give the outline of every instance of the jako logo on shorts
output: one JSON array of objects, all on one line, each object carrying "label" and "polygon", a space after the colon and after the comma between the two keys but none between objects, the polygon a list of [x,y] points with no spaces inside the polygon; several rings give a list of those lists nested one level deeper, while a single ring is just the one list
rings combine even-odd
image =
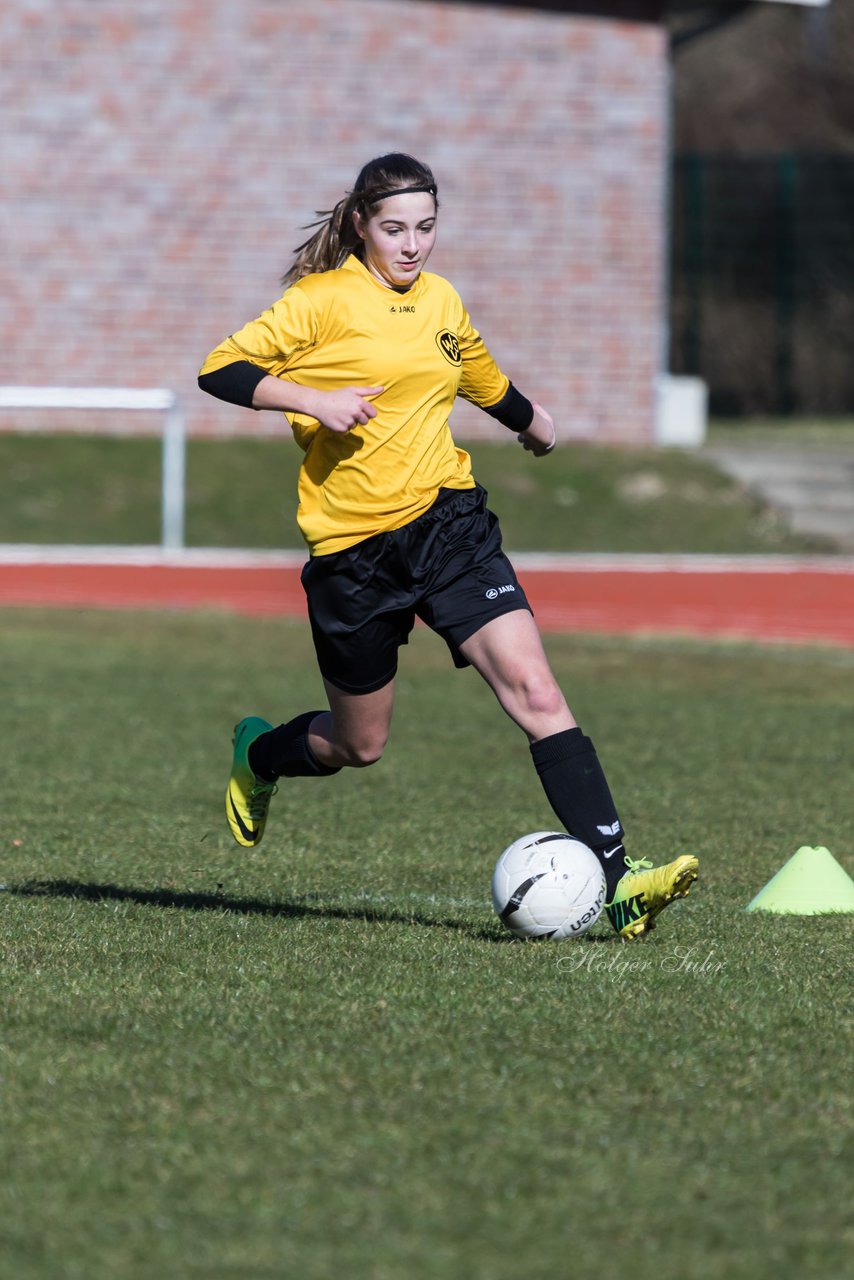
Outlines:
[{"label": "jako logo on shorts", "polygon": [[515,590],[515,585],[509,584],[494,588],[488,589],[485,593],[485,597],[490,600],[496,599],[499,595],[514,592]]}]

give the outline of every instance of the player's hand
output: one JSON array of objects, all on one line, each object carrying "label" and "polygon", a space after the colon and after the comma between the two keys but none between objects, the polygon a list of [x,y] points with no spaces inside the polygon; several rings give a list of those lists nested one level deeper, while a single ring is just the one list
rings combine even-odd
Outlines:
[{"label": "player's hand", "polygon": [[377,414],[377,410],[369,398],[380,394],[385,390],[381,385],[371,387],[348,387],[340,390],[328,392],[318,392],[313,407],[314,415],[322,426],[335,433],[345,434],[357,425],[364,425]]},{"label": "player's hand", "polygon": [[532,401],[534,416],[529,428],[516,437],[524,449],[531,452],[537,457],[544,456],[552,451],[556,443],[556,430],[553,420],[546,410],[536,402]]}]

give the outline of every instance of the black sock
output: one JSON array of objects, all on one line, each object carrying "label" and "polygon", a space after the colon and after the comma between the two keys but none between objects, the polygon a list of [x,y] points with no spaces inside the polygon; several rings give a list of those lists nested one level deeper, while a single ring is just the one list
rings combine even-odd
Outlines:
[{"label": "black sock", "polygon": [[568,833],[592,849],[601,863],[606,877],[607,901],[611,901],[618,881],[626,871],[624,859],[623,830],[607,781],[592,742],[577,727],[551,735],[532,744],[530,748],[533,760],[550,805]]},{"label": "black sock", "polygon": [[312,711],[301,714],[287,723],[263,733],[251,744],[248,754],[249,765],[255,774],[267,781],[275,781],[278,777],[317,776],[330,776],[340,771],[339,767],[327,767],[317,760],[308,743],[308,731],[311,723],[322,711]]}]

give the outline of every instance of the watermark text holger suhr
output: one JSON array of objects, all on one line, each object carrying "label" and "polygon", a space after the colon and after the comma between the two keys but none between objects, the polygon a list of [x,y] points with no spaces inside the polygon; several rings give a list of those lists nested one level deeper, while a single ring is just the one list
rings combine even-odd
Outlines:
[{"label": "watermark text holger suhr", "polygon": [[615,979],[646,972],[657,971],[673,974],[681,973],[706,978],[714,977],[723,970],[725,962],[717,958],[713,950],[706,951],[702,948],[673,946],[670,950],[659,955],[639,955],[634,947],[628,956],[623,948],[605,953],[598,947],[587,947],[559,956],[558,963],[561,968],[574,972],[586,971],[596,973],[603,973]]}]

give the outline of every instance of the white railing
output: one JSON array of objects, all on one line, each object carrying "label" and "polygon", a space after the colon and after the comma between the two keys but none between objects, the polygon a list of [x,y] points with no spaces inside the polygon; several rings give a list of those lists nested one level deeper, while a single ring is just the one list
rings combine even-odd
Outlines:
[{"label": "white railing", "polygon": [[[184,545],[185,484],[186,466],[186,431],[184,415],[175,392],[167,389],[108,388],[104,387],[37,387],[0,385],[0,409],[101,410],[123,411],[134,410],[160,413],[163,417],[162,429],[161,500],[161,542],[164,549],[181,549]],[[11,430],[24,432],[57,430],[51,423],[30,426],[14,425]]]}]

